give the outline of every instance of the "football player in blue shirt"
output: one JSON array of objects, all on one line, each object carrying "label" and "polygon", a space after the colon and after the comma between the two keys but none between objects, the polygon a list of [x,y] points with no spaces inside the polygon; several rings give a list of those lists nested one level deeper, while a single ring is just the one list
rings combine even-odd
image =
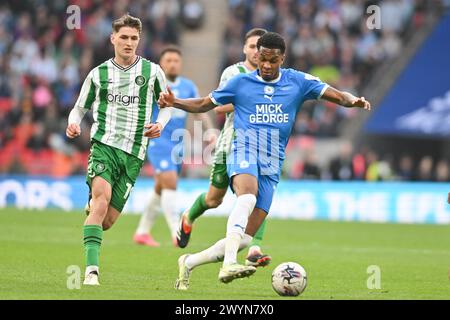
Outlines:
[{"label": "football player in blue shirt", "polygon": [[180,256],[179,262],[179,277],[176,283],[176,288],[186,290],[189,285],[189,276],[193,268],[202,264],[219,261],[224,258],[223,265],[219,273],[219,280],[226,283],[235,279],[252,275],[256,270],[256,267],[237,264],[237,251],[246,247],[269,212],[274,192],[279,181],[285,148],[295,121],[296,114],[304,101],[312,99],[323,99],[347,107],[354,107],[370,110],[370,104],[364,97],[358,98],[347,92],[342,92],[327,85],[312,75],[291,69],[280,68],[284,61],[286,47],[284,39],[277,33],[269,32],[259,38],[257,45],[259,53],[258,69],[252,73],[238,75],[232,78],[225,86],[215,90],[209,96],[195,99],[177,99],[170,90],[165,94],[161,94],[158,103],[162,107],[170,106],[194,113],[205,112],[219,105],[233,103],[235,115],[234,123],[235,135],[231,152],[227,160],[227,169],[231,179],[230,186],[238,198],[228,220],[226,237],[200,253]]},{"label": "football player in blue shirt", "polygon": [[[179,219],[179,214],[176,210],[177,196],[176,190],[178,177],[182,167],[183,153],[183,149],[184,145],[183,141],[187,115],[185,111],[177,109],[171,110],[171,119],[168,123],[158,139],[150,140],[147,151],[147,155],[155,171],[155,184],[154,189],[145,208],[134,237],[135,243],[150,246],[159,246],[159,243],[154,240],[151,234],[151,230],[157,215],[160,210],[163,212],[170,230],[173,244],[177,247],[176,235]],[[177,97],[188,98],[195,98],[199,97],[196,85],[190,80],[184,77],[180,76],[182,65],[182,54],[179,48],[172,46],[168,46],[161,53],[159,62],[167,78],[168,85]],[[207,129],[214,129],[212,120],[205,114],[201,114],[200,119]],[[156,119],[159,108],[153,108],[152,118]],[[210,135],[208,143],[214,143],[215,139],[215,135]]]}]

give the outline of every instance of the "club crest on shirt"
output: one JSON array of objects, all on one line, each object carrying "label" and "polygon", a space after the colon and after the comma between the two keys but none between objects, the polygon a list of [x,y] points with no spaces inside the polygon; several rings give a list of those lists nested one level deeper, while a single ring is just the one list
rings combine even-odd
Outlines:
[{"label": "club crest on shirt", "polygon": [[267,86],[267,84],[264,88],[264,93],[268,95],[273,95],[274,91],[274,88],[271,86]]},{"label": "club crest on shirt", "polygon": [[146,81],[146,78],[144,76],[140,75],[138,75],[135,79],[135,83],[140,86],[144,85]]},{"label": "club crest on shirt", "polygon": [[273,95],[275,90],[274,91],[274,87],[266,85],[264,88],[264,97],[268,99],[272,102]]},{"label": "club crest on shirt", "polygon": [[97,173],[103,173],[101,172],[105,171],[105,165],[102,163],[97,163],[96,165],[96,169]]}]

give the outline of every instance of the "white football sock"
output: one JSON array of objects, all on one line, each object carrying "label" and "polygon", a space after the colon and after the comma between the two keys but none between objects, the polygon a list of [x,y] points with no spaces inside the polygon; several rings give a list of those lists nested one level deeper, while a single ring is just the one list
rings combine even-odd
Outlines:
[{"label": "white football sock", "polygon": [[239,251],[245,248],[250,244],[253,239],[253,237],[247,234],[244,234],[242,239],[240,243],[239,250]]},{"label": "white football sock", "polygon": [[[210,263],[222,261],[225,251],[225,246],[226,240],[225,238],[218,241],[213,245],[205,250],[195,254],[190,255],[185,261],[185,265],[190,269],[192,269],[200,265]],[[251,243],[252,239],[251,235],[244,234],[244,235],[240,243],[239,250],[241,250],[245,248]]]},{"label": "white football sock", "polygon": [[148,203],[144,210],[142,215],[137,229],[136,234],[143,235],[148,234],[150,231],[160,210],[161,196],[159,195],[153,190]]},{"label": "white football sock", "polygon": [[225,252],[224,257],[223,266],[225,266],[237,263],[237,253],[238,249],[241,239],[241,235],[238,233],[232,232],[234,233],[231,233],[227,234],[225,246]]},{"label": "white football sock", "polygon": [[228,219],[227,228],[227,233],[226,238],[224,260],[223,264],[224,266],[232,264],[237,263],[237,254],[241,240],[242,239],[248,222],[248,218],[254,208],[256,204],[256,197],[252,194],[245,194],[238,197],[235,206],[230,215]]},{"label": "white football sock", "polygon": [[176,237],[180,217],[176,211],[177,194],[177,190],[167,189],[163,189],[161,193],[161,207],[165,217],[171,233],[172,238]]}]

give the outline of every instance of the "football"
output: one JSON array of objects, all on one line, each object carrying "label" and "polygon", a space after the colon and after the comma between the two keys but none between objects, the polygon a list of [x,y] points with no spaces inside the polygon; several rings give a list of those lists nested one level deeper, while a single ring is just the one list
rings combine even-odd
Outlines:
[{"label": "football", "polygon": [[305,289],[307,285],[307,277],[305,269],[300,265],[294,262],[284,262],[279,265],[273,270],[272,275],[272,287],[279,295],[284,296],[297,296],[301,294]]}]

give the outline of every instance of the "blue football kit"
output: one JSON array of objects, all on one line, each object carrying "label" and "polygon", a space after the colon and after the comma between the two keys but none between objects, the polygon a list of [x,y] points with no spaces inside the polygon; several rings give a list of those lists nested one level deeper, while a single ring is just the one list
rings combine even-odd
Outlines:
[{"label": "blue football kit", "polygon": [[[168,171],[176,171],[178,174],[181,170],[182,166],[184,143],[183,141],[187,116],[187,112],[182,110],[173,108],[170,121],[166,125],[159,138],[149,140],[147,151],[147,155],[149,160],[157,173]],[[182,77],[178,77],[174,82],[168,81],[168,85],[175,96],[183,99],[199,97],[196,85],[189,79]],[[158,117],[159,109],[155,101],[152,114],[152,122]]]},{"label": "blue football kit", "polygon": [[234,124],[235,132],[230,154],[227,159],[227,170],[230,177],[240,174],[249,174],[255,176],[258,181],[258,191],[256,207],[269,213],[274,193],[280,178],[282,164],[285,157],[285,149],[295,121],[297,112],[305,100],[319,99],[325,91],[328,86],[317,78],[309,74],[291,69],[280,69],[279,77],[272,81],[264,81],[259,75],[258,70],[251,73],[237,75],[229,80],[224,86],[217,89],[209,95],[215,105],[234,104]]}]

